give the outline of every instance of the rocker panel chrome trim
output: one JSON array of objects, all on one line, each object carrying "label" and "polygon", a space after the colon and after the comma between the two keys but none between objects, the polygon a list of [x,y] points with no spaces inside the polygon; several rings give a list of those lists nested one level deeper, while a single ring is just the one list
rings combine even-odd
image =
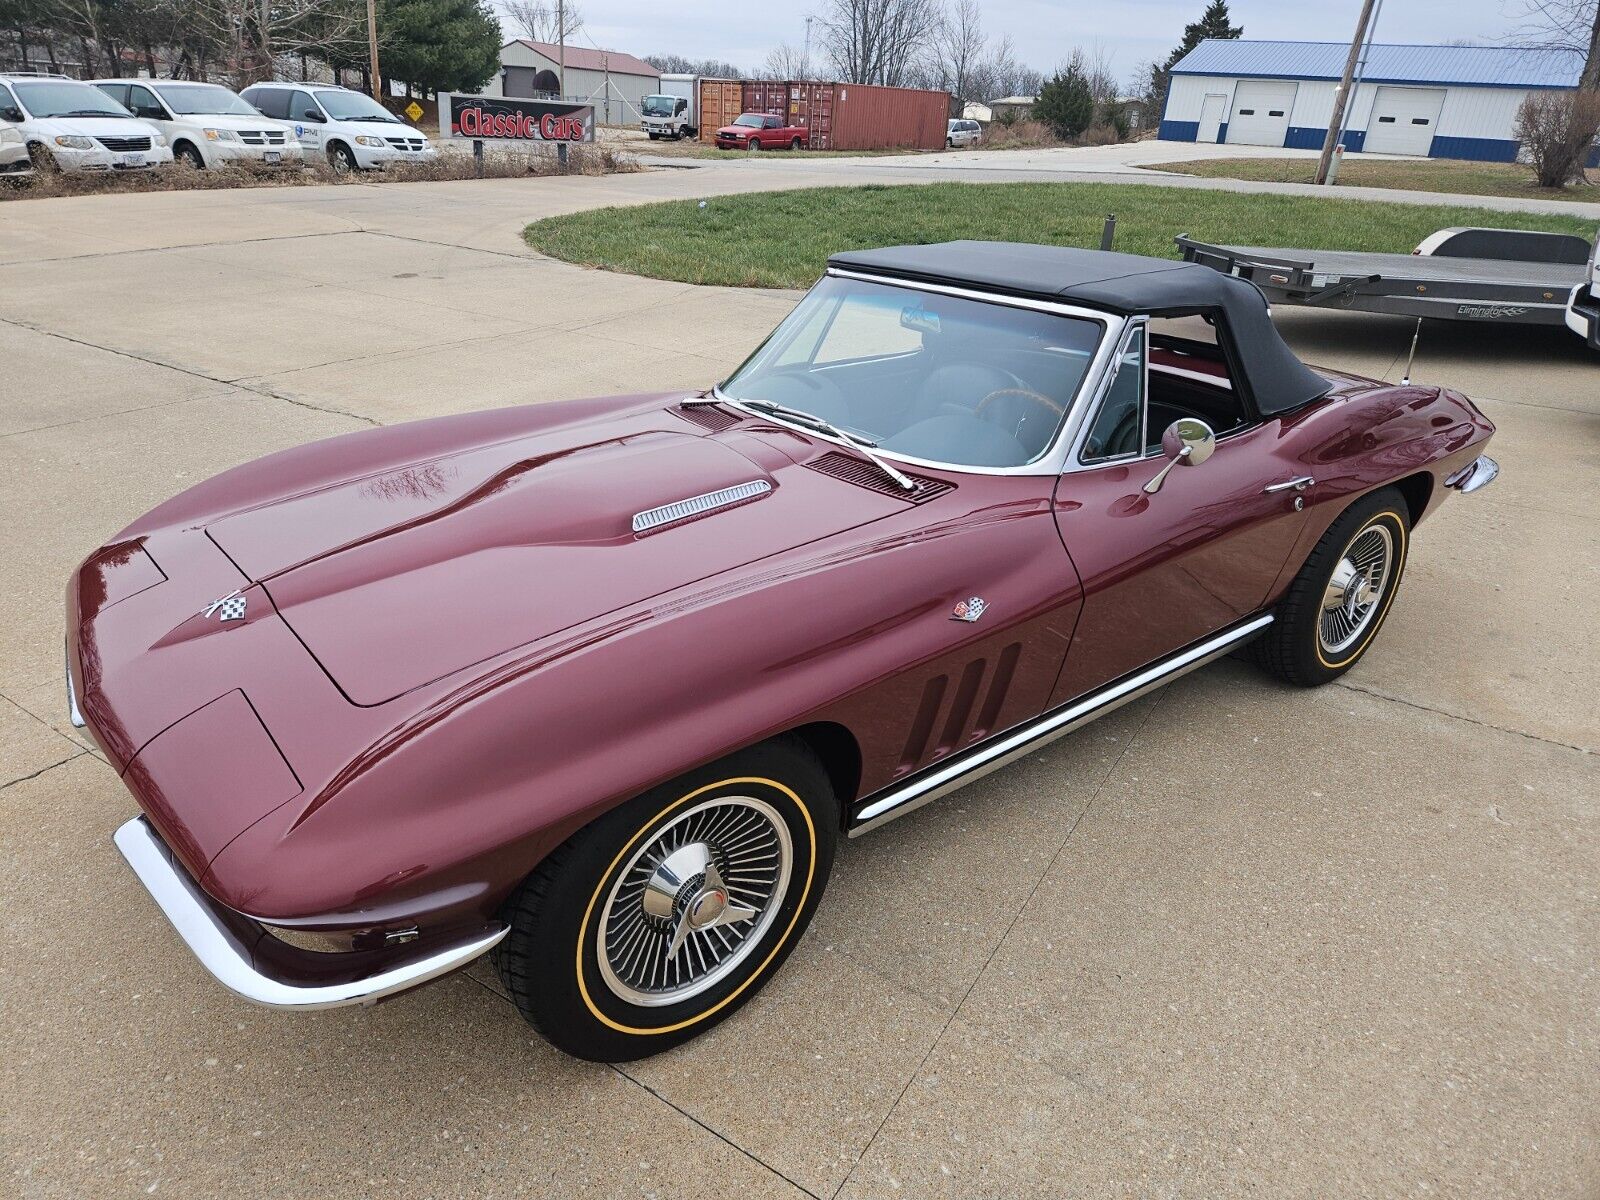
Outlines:
[{"label": "rocker panel chrome trim", "polygon": [[116,846],[186,945],[211,975],[225,987],[252,1002],[277,1009],[310,1010],[371,1003],[456,970],[495,946],[510,930],[504,926],[470,940],[357,981],[303,987],[269,977],[260,972],[213,910],[213,904],[177,863],[143,816],[126,821],[113,835]]},{"label": "rocker panel chrome trim", "polygon": [[1045,714],[924,771],[909,780],[878,793],[857,810],[848,829],[848,836],[853,838],[946,795],[971,782],[1225,654],[1257,634],[1273,622],[1275,616],[1269,613],[1247,620],[1084,697]]}]

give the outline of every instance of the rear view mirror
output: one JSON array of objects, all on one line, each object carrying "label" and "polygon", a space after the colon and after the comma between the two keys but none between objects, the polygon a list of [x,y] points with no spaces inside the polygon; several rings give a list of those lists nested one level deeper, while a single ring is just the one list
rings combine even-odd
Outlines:
[{"label": "rear view mirror", "polygon": [[21,110],[13,106],[8,106],[0,109],[0,118],[9,122],[18,123],[23,122],[25,118]]},{"label": "rear view mirror", "polygon": [[317,109],[308,108],[303,111],[302,116],[302,120],[318,123],[325,123],[325,118]]},{"label": "rear view mirror", "polygon": [[907,306],[901,309],[900,324],[903,328],[919,332],[937,334],[940,330],[940,319],[937,313],[913,306]]}]

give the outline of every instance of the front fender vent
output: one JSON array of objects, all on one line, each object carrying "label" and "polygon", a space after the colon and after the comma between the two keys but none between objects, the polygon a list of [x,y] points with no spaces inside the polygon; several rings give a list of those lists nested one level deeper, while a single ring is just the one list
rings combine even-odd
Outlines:
[{"label": "front fender vent", "polygon": [[772,484],[766,480],[755,480],[639,512],[632,519],[632,529],[635,534],[650,533],[671,525],[675,525],[716,511],[753,501],[772,491]]},{"label": "front fender vent", "polygon": [[889,478],[875,465],[861,457],[840,451],[831,451],[804,464],[809,468],[858,486],[913,503],[920,504],[954,489],[955,485],[947,480],[911,474],[910,478],[917,484],[916,492],[909,493]]}]

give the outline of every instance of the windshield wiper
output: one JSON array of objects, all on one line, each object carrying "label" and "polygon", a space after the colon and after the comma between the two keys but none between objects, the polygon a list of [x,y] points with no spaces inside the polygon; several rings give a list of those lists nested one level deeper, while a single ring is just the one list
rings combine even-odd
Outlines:
[{"label": "windshield wiper", "polygon": [[92,117],[129,119],[126,114],[104,110],[73,110],[53,115],[57,117]]},{"label": "windshield wiper", "polygon": [[916,492],[918,484],[875,453],[877,443],[851,431],[842,428],[816,415],[769,401],[756,399],[738,401],[747,407],[833,437],[856,449],[901,488],[909,492]]}]

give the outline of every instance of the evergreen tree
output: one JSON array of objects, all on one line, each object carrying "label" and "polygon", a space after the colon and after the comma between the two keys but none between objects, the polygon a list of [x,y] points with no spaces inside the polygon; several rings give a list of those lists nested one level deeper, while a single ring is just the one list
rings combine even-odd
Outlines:
[{"label": "evergreen tree", "polygon": [[476,92],[500,69],[499,50],[502,41],[501,28],[487,0],[379,0],[377,8],[381,65],[385,75],[431,91]]},{"label": "evergreen tree", "polygon": [[1089,80],[1077,63],[1073,62],[1058,72],[1044,84],[1033,107],[1033,116],[1047,125],[1057,137],[1064,141],[1074,140],[1086,130],[1093,120],[1095,105],[1093,92]]},{"label": "evergreen tree", "polygon": [[1227,0],[1210,0],[1200,20],[1185,26],[1182,40],[1162,65],[1151,64],[1151,96],[1154,110],[1158,113],[1164,109],[1167,91],[1170,84],[1170,69],[1204,40],[1235,40],[1240,38],[1244,31],[1242,26],[1231,26]]},{"label": "evergreen tree", "polygon": [[1209,39],[1220,40],[1237,40],[1243,35],[1243,27],[1231,26],[1227,0],[1211,0],[1200,20],[1185,27],[1182,41],[1165,62],[1162,70],[1167,71],[1180,59],[1198,46],[1201,41]]}]

